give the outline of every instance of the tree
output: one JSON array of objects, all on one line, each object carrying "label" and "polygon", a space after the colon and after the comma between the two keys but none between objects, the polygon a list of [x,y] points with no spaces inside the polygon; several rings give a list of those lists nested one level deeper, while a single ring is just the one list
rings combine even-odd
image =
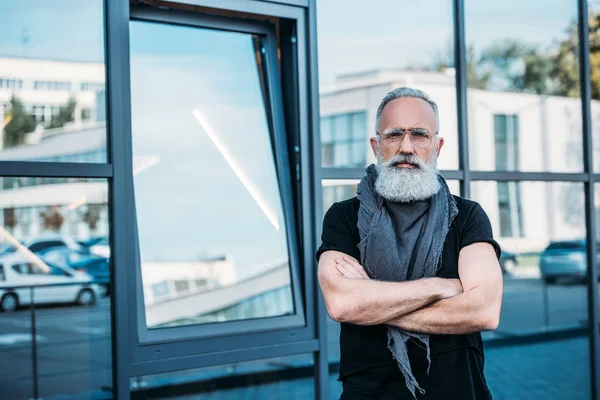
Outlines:
[{"label": "tree", "polygon": [[4,147],[14,147],[23,144],[25,141],[26,134],[34,131],[36,127],[36,121],[34,117],[26,112],[21,102],[17,97],[13,95],[10,102],[11,105],[9,110],[8,123],[4,128],[3,137]]},{"label": "tree", "polygon": [[64,222],[64,218],[61,214],[59,205],[53,207],[49,207],[45,212],[39,213],[43,221],[43,226],[47,229],[55,232],[59,232]]},{"label": "tree", "polygon": [[589,36],[590,58],[591,84],[592,99],[600,99],[600,14],[590,13],[589,20]]},{"label": "tree", "polygon": [[481,70],[480,66],[483,62],[482,58],[476,56],[474,47],[472,45],[467,48],[467,63],[466,67],[467,71],[467,83],[468,87],[472,88],[483,89],[488,89],[489,84],[493,73],[489,70]]},{"label": "tree", "polygon": [[50,121],[47,125],[46,128],[50,129],[55,128],[59,128],[65,125],[65,124],[74,120],[74,113],[76,106],[76,101],[74,98],[70,98],[68,102],[65,106],[61,107],[58,114],[53,115]]},{"label": "tree", "polygon": [[[490,71],[482,71],[478,70],[478,65],[481,64],[481,60],[477,57],[473,46],[471,45],[467,50],[467,75],[468,87],[483,89],[487,89],[490,80],[492,75]],[[443,72],[450,68],[454,68],[454,53],[451,45],[447,44],[442,51],[438,51],[433,57],[432,67],[431,70],[439,72]]]},{"label": "tree", "polygon": [[17,224],[15,209],[11,207],[12,208],[8,208],[4,209],[4,226],[8,228],[9,232],[11,232],[12,233],[14,228]]},{"label": "tree", "polygon": [[102,204],[92,204],[88,205],[85,211],[81,213],[81,220],[87,224],[91,232],[93,232],[97,229],[97,225],[100,219],[101,213],[106,206],[106,203]]},{"label": "tree", "polygon": [[[469,80],[469,86],[484,89],[490,88],[480,83],[489,83],[489,77],[493,76],[504,83],[503,90],[510,90],[533,93],[543,95],[552,95],[570,97],[580,97],[579,47],[578,28],[577,22],[573,21],[565,31],[566,35],[553,46],[546,49],[541,49],[537,46],[524,43],[516,39],[510,39],[490,45],[482,51],[480,58],[476,58],[471,46],[468,51],[467,64]],[[590,12],[589,19],[590,65],[592,98],[600,100],[600,14]],[[477,80],[490,70],[494,72],[485,79]]]}]

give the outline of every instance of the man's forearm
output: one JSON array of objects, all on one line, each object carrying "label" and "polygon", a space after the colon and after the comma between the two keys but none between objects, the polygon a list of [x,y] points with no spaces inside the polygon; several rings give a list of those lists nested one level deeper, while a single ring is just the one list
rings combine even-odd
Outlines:
[{"label": "man's forearm", "polygon": [[439,278],[429,278],[406,282],[386,282],[362,279],[345,279],[343,294],[333,299],[334,304],[327,304],[334,319],[341,322],[347,322],[362,325],[372,325],[381,324],[419,309],[435,301],[447,297],[444,293],[448,291],[443,280]]},{"label": "man's forearm", "polygon": [[498,324],[500,309],[500,301],[490,300],[489,293],[485,293],[486,288],[478,287],[453,297],[441,300],[405,315],[389,320],[387,324],[407,331],[434,334],[463,334],[495,329]]}]

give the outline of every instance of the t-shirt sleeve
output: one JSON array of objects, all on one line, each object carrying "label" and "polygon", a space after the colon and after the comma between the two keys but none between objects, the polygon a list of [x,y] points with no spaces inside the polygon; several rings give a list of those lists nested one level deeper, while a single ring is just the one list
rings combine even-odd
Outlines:
[{"label": "t-shirt sleeve", "polygon": [[500,258],[501,252],[500,246],[494,239],[491,224],[486,213],[480,205],[476,203],[472,209],[464,227],[461,237],[461,242],[460,247],[462,248],[478,242],[483,242],[491,244],[493,246],[498,258]]},{"label": "t-shirt sleeve", "polygon": [[352,231],[347,218],[343,214],[335,203],[327,212],[324,218],[321,238],[322,242],[316,254],[316,259],[318,260],[323,252],[331,250],[342,252],[351,256],[356,257],[357,253],[357,249],[352,235]]}]

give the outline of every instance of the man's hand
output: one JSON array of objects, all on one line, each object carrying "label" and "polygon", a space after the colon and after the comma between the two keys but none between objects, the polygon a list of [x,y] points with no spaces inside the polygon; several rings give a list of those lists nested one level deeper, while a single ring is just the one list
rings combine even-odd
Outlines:
[{"label": "man's hand", "polygon": [[460,279],[446,278],[438,278],[443,282],[441,283],[445,286],[445,290],[442,298],[450,298],[463,293],[463,287]]},{"label": "man's hand", "polygon": [[438,301],[399,318],[393,319],[387,322],[388,324],[408,331],[433,334],[462,334],[496,329],[499,323],[502,300],[503,283],[500,267],[493,247],[489,243],[479,242],[463,248],[459,254],[459,275],[465,292],[451,298]]},{"label": "man's hand", "polygon": [[343,277],[350,279],[370,279],[370,278],[360,263],[352,257],[345,255],[335,258],[337,272],[338,271]]},{"label": "man's hand", "polygon": [[[336,264],[336,270],[344,277],[350,279],[371,279],[366,272],[363,266],[354,258],[346,255],[335,258]],[[443,299],[455,296],[464,292],[460,279],[431,278],[438,280],[441,289],[441,293],[440,299]]]}]

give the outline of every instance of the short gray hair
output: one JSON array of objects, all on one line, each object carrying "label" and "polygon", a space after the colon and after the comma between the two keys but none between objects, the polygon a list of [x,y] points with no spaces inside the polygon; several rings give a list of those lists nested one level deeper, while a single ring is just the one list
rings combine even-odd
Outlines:
[{"label": "short gray hair", "polygon": [[421,99],[427,102],[432,108],[436,117],[436,121],[439,125],[439,119],[438,106],[427,94],[420,90],[412,88],[406,87],[399,87],[389,92],[382,100],[377,110],[376,117],[376,122],[375,131],[378,135],[379,127],[380,117],[385,106],[390,102],[397,99],[402,98],[414,98]]}]

